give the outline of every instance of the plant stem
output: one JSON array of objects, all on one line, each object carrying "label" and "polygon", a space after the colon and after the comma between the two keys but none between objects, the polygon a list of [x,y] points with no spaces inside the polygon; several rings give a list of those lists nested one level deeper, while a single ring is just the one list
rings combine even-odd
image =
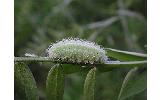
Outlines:
[{"label": "plant stem", "polygon": [[[66,64],[80,64],[83,65],[81,64],[86,65],[91,65],[89,64],[81,63],[67,62],[63,62],[60,60],[53,59],[48,57],[15,57],[14,60],[16,62],[28,62],[32,61],[39,62],[52,62]],[[97,63],[93,65],[105,65],[112,66],[116,66],[121,65],[119,66],[124,65],[122,66],[127,65],[127,66],[132,65],[140,65],[145,64],[148,62],[145,60],[141,60],[143,61],[127,61],[123,62],[117,61],[110,61],[104,64],[97,64]]]},{"label": "plant stem", "polygon": [[32,61],[45,62],[54,62],[54,60],[53,60],[48,57],[15,57],[14,60],[16,62],[25,62]]}]

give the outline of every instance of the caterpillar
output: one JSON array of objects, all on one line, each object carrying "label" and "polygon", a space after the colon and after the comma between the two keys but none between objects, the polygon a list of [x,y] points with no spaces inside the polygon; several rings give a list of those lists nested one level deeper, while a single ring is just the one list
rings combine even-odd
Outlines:
[{"label": "caterpillar", "polygon": [[93,42],[77,38],[69,38],[67,39],[62,39],[61,41],[57,41],[57,42],[50,45],[46,50],[47,53],[50,58],[63,61],[64,62],[81,63],[89,64],[100,63],[106,63],[108,61],[108,57],[106,55],[104,48],[103,48],[99,45]]}]

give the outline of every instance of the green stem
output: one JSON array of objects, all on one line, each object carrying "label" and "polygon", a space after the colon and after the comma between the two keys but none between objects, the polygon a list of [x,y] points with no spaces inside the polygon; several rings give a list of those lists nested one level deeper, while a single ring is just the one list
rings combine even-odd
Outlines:
[{"label": "green stem", "polygon": [[17,62],[26,62],[31,61],[44,62],[53,62],[53,60],[48,57],[14,57],[14,61]]},{"label": "green stem", "polygon": [[[14,61],[17,62],[32,62],[30,61],[37,62],[50,62],[61,63],[66,74],[68,74],[80,71],[87,71],[93,67],[80,67],[83,66],[92,66],[91,64],[77,63],[67,62],[63,62],[59,60],[55,60],[48,57],[15,57]],[[110,71],[116,68],[123,68],[127,67],[129,68],[146,66],[147,62],[148,61],[144,60],[142,61],[128,61],[124,62],[114,61],[109,61],[108,63],[102,64],[95,64],[96,68],[101,72],[105,72]]]},{"label": "green stem", "polygon": [[[53,62],[65,64],[75,64],[77,63],[69,62],[63,62],[59,60],[54,59],[47,57],[15,57],[14,60],[16,62],[29,62],[27,61],[31,62],[29,61],[43,62]],[[148,62],[145,60],[141,61],[130,61],[124,62],[114,61],[110,61],[105,64],[103,64],[104,65],[112,66],[125,65],[123,66],[127,65],[129,66],[130,65],[138,65],[145,64]],[[94,64],[97,65],[102,65],[102,64]],[[85,65],[84,63],[80,63],[80,64],[84,64]],[[90,64],[85,64],[88,65]]]}]

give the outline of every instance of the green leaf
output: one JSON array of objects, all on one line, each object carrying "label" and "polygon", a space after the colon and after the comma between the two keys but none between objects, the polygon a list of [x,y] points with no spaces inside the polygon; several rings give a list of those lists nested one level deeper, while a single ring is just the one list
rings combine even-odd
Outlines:
[{"label": "green leaf", "polygon": [[86,80],[85,78],[84,89],[83,100],[94,100],[95,87],[96,81],[96,69],[94,66],[93,70],[92,68],[87,75]]},{"label": "green leaf", "polygon": [[130,67],[139,67],[143,66],[147,64],[147,61],[133,61],[121,62],[111,61],[105,64],[101,64],[99,65],[104,65],[105,67],[106,69],[106,67],[109,68],[109,67],[112,68],[117,68]]},{"label": "green leaf", "polygon": [[46,84],[47,99],[50,100],[62,100],[64,91],[64,79],[65,77],[62,66],[60,64],[56,64],[58,65],[52,67],[48,74]]},{"label": "green leaf", "polygon": [[138,66],[139,67],[144,67],[142,66],[146,64],[146,61],[134,61],[124,62],[110,61],[109,63],[105,64],[97,64],[96,67],[97,68],[99,72],[106,72],[111,71],[118,68],[129,68],[132,67],[130,68],[134,67],[133,68]]},{"label": "green leaf", "polygon": [[109,56],[117,59],[121,61],[133,61],[146,60],[147,59],[147,55],[145,54],[133,52],[123,51],[115,49],[109,48],[105,48],[106,52],[107,52],[107,56]]},{"label": "green leaf", "polygon": [[30,70],[26,64],[22,63],[15,63],[14,70],[15,90],[16,91],[15,95],[19,97],[22,100],[38,100],[37,89],[36,83],[34,78]]},{"label": "green leaf", "polygon": [[[105,72],[110,71],[117,68],[121,68],[136,67],[142,67],[147,64],[147,61],[135,61],[121,62],[114,61],[110,61],[106,64],[97,64],[95,65],[99,72]],[[86,65],[72,64],[62,64],[63,69],[65,74],[70,74],[82,71],[85,72],[91,69],[92,67],[93,66],[89,64],[88,66],[88,64]]]},{"label": "green leaf", "polygon": [[130,70],[126,76],[123,82],[118,98],[118,100],[123,100],[127,98],[137,94],[143,91],[147,88],[147,75],[146,70],[142,72],[139,72],[137,68],[134,68]]},{"label": "green leaf", "polygon": [[83,71],[86,72],[84,71],[88,71],[92,68],[91,67],[90,65],[86,65],[72,64],[62,64],[63,69],[65,74],[70,74]]}]

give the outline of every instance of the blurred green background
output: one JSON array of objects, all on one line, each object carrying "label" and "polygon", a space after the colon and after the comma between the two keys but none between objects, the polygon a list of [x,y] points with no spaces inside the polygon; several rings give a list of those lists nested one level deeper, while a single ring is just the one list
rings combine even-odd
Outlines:
[{"label": "blurred green background", "polygon": [[[15,23],[15,28],[14,43],[15,47],[14,52],[14,56],[24,56],[25,53],[33,53],[40,56],[45,56],[47,55],[45,51],[51,43],[60,40],[64,38],[72,37],[76,37],[93,41],[105,47],[113,48],[121,50],[132,51],[146,53],[147,51],[147,0],[15,0],[14,9],[15,13],[14,17]],[[96,100],[116,100],[123,80],[125,76],[130,69],[120,69],[113,71],[100,74],[97,78],[96,96]],[[64,100],[81,100],[83,92],[83,86],[86,73],[81,72],[79,73],[71,74],[66,76]],[[53,65],[52,63],[28,63],[37,83],[38,89],[38,93],[40,97],[40,100],[46,100],[45,88],[45,84],[47,75],[49,70]],[[128,99],[129,100],[146,100],[147,96],[146,91],[143,92]],[[19,96],[16,93],[16,86],[15,88],[15,100],[19,100]]]}]

